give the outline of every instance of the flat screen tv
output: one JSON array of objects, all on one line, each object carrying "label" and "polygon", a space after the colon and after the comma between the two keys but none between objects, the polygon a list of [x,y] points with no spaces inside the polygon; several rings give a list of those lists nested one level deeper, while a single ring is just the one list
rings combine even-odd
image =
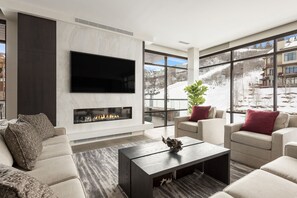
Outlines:
[{"label": "flat screen tv", "polygon": [[124,59],[91,54],[84,53],[71,51],[70,53],[71,59],[71,92],[84,93],[135,93],[135,60],[130,60]]}]

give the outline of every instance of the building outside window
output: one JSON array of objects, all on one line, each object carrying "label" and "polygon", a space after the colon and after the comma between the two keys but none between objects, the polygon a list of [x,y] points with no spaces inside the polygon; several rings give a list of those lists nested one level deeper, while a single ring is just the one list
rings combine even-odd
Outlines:
[{"label": "building outside window", "polygon": [[155,127],[169,126],[174,124],[174,117],[182,116],[187,114],[187,96],[184,91],[184,87],[187,86],[187,59],[183,57],[174,56],[166,54],[155,52],[150,51],[146,51],[145,54],[144,77],[144,120],[153,123]]}]

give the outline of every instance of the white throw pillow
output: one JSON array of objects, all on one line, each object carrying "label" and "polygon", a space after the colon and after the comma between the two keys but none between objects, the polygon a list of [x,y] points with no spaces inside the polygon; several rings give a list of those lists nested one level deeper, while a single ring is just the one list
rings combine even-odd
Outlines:
[{"label": "white throw pillow", "polygon": [[280,129],[287,128],[289,124],[289,114],[283,113],[280,112],[275,121],[273,131],[279,130]]},{"label": "white throw pillow", "polygon": [[212,119],[215,118],[216,112],[216,107],[211,107],[209,111],[208,118],[208,119]]}]

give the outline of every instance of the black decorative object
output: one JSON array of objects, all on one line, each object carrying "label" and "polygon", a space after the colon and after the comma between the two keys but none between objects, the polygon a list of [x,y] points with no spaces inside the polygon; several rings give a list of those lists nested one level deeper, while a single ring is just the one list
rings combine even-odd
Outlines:
[{"label": "black decorative object", "polygon": [[167,143],[167,146],[171,148],[169,149],[173,152],[177,152],[181,150],[182,150],[182,145],[183,145],[181,141],[177,139],[172,139],[168,137],[166,140],[162,135],[162,140],[166,145]]}]

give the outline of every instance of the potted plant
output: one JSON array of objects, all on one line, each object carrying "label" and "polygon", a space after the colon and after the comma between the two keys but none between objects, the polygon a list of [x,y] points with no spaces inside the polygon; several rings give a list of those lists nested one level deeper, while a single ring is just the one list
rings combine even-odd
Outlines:
[{"label": "potted plant", "polygon": [[204,96],[209,87],[204,86],[202,80],[197,80],[196,82],[191,85],[186,86],[184,89],[184,90],[187,94],[188,100],[188,112],[191,113],[192,113],[192,107],[196,105],[200,105],[204,103],[205,101],[205,100]]}]

